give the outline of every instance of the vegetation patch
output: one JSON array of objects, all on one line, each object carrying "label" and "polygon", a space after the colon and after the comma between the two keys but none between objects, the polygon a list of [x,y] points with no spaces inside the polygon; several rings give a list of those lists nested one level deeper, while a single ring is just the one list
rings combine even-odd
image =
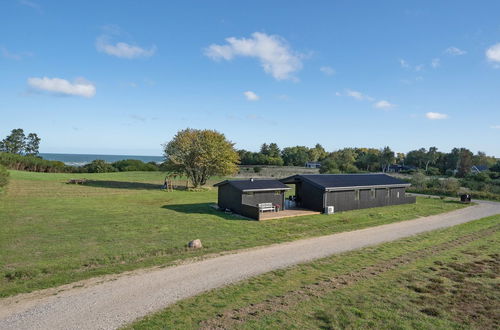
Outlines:
[{"label": "vegetation patch", "polygon": [[[189,328],[214,329],[219,328],[305,328],[309,329],[368,328],[468,328],[495,329],[499,327],[500,317],[497,313],[500,299],[498,288],[498,268],[500,264],[497,251],[500,240],[500,215],[406,239],[327,258],[259,276],[228,287],[212,291],[180,302],[159,313],[148,317],[128,327],[136,329]],[[457,273],[464,275],[464,281],[457,283],[448,276]]]},{"label": "vegetation patch", "polygon": [[[204,255],[289,241],[396,222],[458,209],[464,206],[458,203],[433,199],[419,198],[416,204],[411,204],[345,212],[332,215],[318,215],[272,220],[263,222],[251,221],[217,211],[209,206],[217,201],[217,193],[215,189],[193,192],[182,190],[167,192],[160,189],[164,179],[162,172],[125,172],[76,174],[72,173],[44,173],[12,171],[9,188],[0,198],[0,297],[73,282],[99,275],[116,273],[148,266],[167,265],[181,259],[200,257]],[[186,243],[194,239],[201,239],[204,249],[191,250],[186,248]],[[87,182],[82,185],[67,185],[68,179],[87,178]],[[215,177],[209,184],[224,179]]]}]

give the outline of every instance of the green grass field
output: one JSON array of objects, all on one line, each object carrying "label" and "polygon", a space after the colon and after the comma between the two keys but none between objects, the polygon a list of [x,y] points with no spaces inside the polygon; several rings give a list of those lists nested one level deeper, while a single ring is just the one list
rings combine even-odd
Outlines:
[{"label": "green grass field", "polygon": [[500,260],[500,215],[388,243],[268,273],[233,285],[184,300],[159,313],[147,317],[128,327],[135,329],[193,329],[197,328],[220,329],[446,329],[498,329],[500,325],[500,292],[499,288]]},{"label": "green grass field", "polygon": [[[167,265],[177,260],[225,251],[246,248],[380,225],[462,208],[461,204],[433,199],[419,198],[416,204],[353,211],[330,215],[316,215],[260,222],[243,220],[214,210],[208,205],[216,202],[216,189],[200,192],[181,191],[167,192],[158,189],[163,182],[163,175],[158,172],[129,172],[98,174],[54,174],[11,171],[11,181],[6,192],[0,195],[0,297],[64,284],[96,276],[156,265]],[[191,251],[186,249],[186,242],[197,238],[201,239],[204,246],[203,250]],[[85,185],[72,185],[64,183],[69,179],[82,177],[93,180]]]}]

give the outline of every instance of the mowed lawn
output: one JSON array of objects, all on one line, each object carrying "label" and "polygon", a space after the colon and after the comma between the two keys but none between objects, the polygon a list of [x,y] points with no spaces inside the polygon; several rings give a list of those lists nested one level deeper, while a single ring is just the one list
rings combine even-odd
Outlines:
[{"label": "mowed lawn", "polygon": [[356,329],[498,329],[500,325],[500,292],[499,288],[500,260],[500,214],[451,228],[436,231],[303,264],[272,272],[194,297],[182,301],[156,314],[147,317],[128,327],[135,329]]},{"label": "mowed lawn", "polygon": [[[216,202],[216,189],[200,192],[181,191],[166,192],[159,189],[163,182],[164,174],[157,172],[131,172],[96,174],[61,174],[35,173],[12,171],[10,183],[6,192],[0,195],[0,297],[64,284],[99,275],[114,273],[155,265],[167,265],[177,260],[214,253],[288,241],[406,220],[461,208],[462,204],[435,199],[419,198],[416,205],[403,205],[346,212],[333,215],[317,215],[267,221],[263,222],[249,221],[214,210],[208,206]],[[186,248],[186,243],[193,239],[201,239],[204,249],[191,251]],[[85,185],[65,184],[68,179],[83,177],[93,180]]]}]

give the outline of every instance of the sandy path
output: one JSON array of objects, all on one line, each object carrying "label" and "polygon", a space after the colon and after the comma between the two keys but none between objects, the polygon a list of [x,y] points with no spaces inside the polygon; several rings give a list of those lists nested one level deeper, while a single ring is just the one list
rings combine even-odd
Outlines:
[{"label": "sandy path", "polygon": [[30,299],[23,299],[21,295],[0,300],[0,329],[115,329],[185,298],[273,270],[331,255],[410,236],[427,231],[452,226],[488,216],[500,213],[500,203],[488,202],[480,202],[479,205],[442,214],[348,232],[313,238],[258,248],[177,266],[132,273],[112,281],[99,282],[89,287],[71,289],[52,296],[29,294]]}]

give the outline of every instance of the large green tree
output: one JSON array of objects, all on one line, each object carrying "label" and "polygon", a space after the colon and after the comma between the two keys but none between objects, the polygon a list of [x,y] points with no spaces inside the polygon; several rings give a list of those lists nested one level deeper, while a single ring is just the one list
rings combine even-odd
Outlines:
[{"label": "large green tree", "polygon": [[41,140],[37,135],[36,133],[29,133],[26,139],[25,140],[25,151],[24,149],[25,154],[30,155],[37,155],[39,152],[39,145]]},{"label": "large green tree", "polygon": [[39,151],[39,146],[41,139],[34,133],[30,133],[26,136],[23,129],[19,128],[17,129],[13,129],[10,134],[4,139],[0,143],[0,151],[15,154],[38,155]]},{"label": "large green tree", "polygon": [[5,139],[1,141],[0,146],[1,151],[9,153],[19,154],[23,153],[25,149],[26,137],[22,128],[12,130],[10,135],[8,135]]},{"label": "large green tree", "polygon": [[395,159],[395,154],[388,145],[381,150],[380,157],[380,164],[382,168],[382,171],[385,172],[388,170],[390,165],[394,163]]},{"label": "large green tree", "polygon": [[226,139],[224,135],[214,130],[187,129],[179,131],[172,140],[164,145],[164,155],[170,167],[171,168],[186,175],[189,179],[195,188],[204,185],[211,176],[220,175],[230,175],[237,172],[237,165],[239,162],[239,156],[234,148],[234,144]]},{"label": "large green tree", "polygon": [[290,166],[305,166],[306,162],[310,161],[309,154],[309,149],[304,146],[297,146],[293,147],[287,147],[282,150],[282,158],[285,165]]}]

